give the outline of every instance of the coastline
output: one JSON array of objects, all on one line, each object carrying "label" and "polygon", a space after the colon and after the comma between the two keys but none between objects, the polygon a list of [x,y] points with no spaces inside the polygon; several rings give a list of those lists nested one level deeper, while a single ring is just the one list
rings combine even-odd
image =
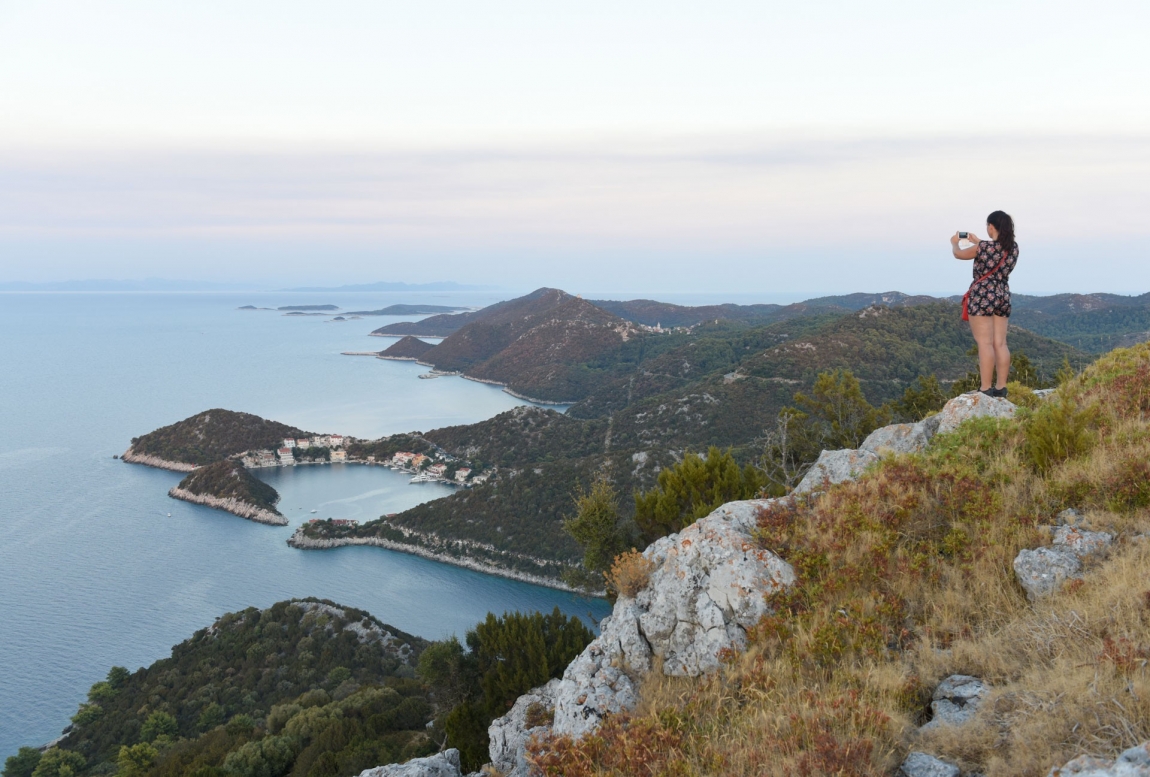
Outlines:
[{"label": "coastline", "polygon": [[[556,579],[505,569],[471,559],[455,557],[416,546],[376,537],[347,537],[331,539],[315,539],[306,537],[301,525],[286,542],[291,546],[303,550],[321,550],[349,546],[373,546],[419,556],[426,559],[496,576],[571,593],[582,594],[587,593],[574,588]],[[605,592],[598,592],[595,596],[602,596]]]},{"label": "coastline", "polygon": [[234,498],[222,498],[207,494],[196,494],[176,486],[169,490],[168,495],[173,498],[225,511],[242,518],[265,524],[279,526],[286,526],[290,523],[286,517],[238,500]]},{"label": "coastline", "polygon": [[562,401],[546,400],[535,398],[522,394],[511,389],[504,383],[495,380],[485,379],[469,376],[461,372],[457,373],[451,373],[465,379],[489,385],[499,386],[506,393],[517,398],[537,404],[550,405],[570,405],[575,404],[575,401]]},{"label": "coastline", "polygon": [[130,463],[143,465],[172,471],[185,473],[193,471],[198,468],[195,465],[167,460],[154,456],[146,454],[141,454],[134,452],[133,448],[129,447],[120,457],[121,460]]}]

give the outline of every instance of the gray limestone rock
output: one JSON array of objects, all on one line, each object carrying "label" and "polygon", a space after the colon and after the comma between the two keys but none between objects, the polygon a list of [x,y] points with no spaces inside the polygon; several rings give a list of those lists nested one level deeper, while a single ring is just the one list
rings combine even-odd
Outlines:
[{"label": "gray limestone rock", "polygon": [[878,460],[878,456],[870,450],[841,449],[843,450],[823,450],[817,460],[792,493],[798,495],[821,490],[825,484],[833,484],[856,479],[867,466]]},{"label": "gray limestone rock", "polygon": [[1086,755],[1077,757],[1061,767],[1053,767],[1046,777],[1150,777],[1150,741],[1128,749],[1122,753],[1113,761]]},{"label": "gray limestone rock", "polygon": [[1113,535],[1105,532],[1095,532],[1079,529],[1069,525],[1060,525],[1055,528],[1053,538],[1053,544],[1056,549],[1064,550],[1074,555],[1080,559],[1090,555],[1103,553],[1109,549],[1113,542]]},{"label": "gray limestone rock", "polygon": [[[528,777],[528,766],[525,757],[525,746],[532,735],[550,730],[549,718],[554,715],[555,699],[560,683],[557,678],[542,686],[534,689],[519,698],[507,714],[494,720],[489,727],[489,755],[493,766],[507,777]],[[528,720],[543,712],[544,720]]]},{"label": "gray limestone rock", "polygon": [[412,759],[402,764],[391,764],[372,768],[361,772],[359,777],[461,777],[460,757],[458,749],[450,749],[428,757]]},{"label": "gray limestone rock", "polygon": [[899,776],[904,777],[959,777],[960,771],[958,767],[928,754],[920,752],[910,752],[900,767]]},{"label": "gray limestone rock", "polygon": [[925,450],[938,425],[938,421],[897,424],[882,427],[871,433],[862,444],[860,449],[877,454],[891,453],[895,454],[916,453]]},{"label": "gray limestone rock", "polygon": [[1057,525],[1071,526],[1080,529],[1088,527],[1086,518],[1082,512],[1074,508],[1069,508],[1060,512],[1056,517]]},{"label": "gray limestone rock", "polygon": [[951,675],[942,681],[933,693],[932,710],[932,719],[919,730],[924,731],[946,725],[960,725],[970,720],[990,690],[980,678],[964,675]]},{"label": "gray limestone rock", "polygon": [[660,657],[665,675],[696,676],[718,669],[722,650],[739,650],[745,647],[745,631],[769,612],[764,596],[794,582],[793,568],[753,540],[757,510],[773,500],[752,500],[728,503],[682,531],[654,542],[642,555],[655,564],[648,583],[633,599],[619,598],[610,617],[601,621],[601,634],[567,667],[555,697],[554,733],[579,737],[595,729],[606,715],[633,708],[637,701],[635,679],[651,669],[654,657]]},{"label": "gray limestone rock", "polygon": [[939,414],[939,422],[938,433],[947,433],[952,432],[965,421],[978,417],[1010,418],[1015,414],[1016,406],[1007,400],[988,396],[979,392],[971,394],[964,394],[950,400]]},{"label": "gray limestone rock", "polygon": [[1022,549],[1014,560],[1013,565],[1016,576],[1032,601],[1053,593],[1068,579],[1081,577],[1081,563],[1076,555],[1064,549],[1042,547],[1035,549]]}]

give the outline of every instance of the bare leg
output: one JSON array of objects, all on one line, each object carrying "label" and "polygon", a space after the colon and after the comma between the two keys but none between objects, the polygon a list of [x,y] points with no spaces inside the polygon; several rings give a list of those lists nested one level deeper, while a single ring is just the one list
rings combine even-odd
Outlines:
[{"label": "bare leg", "polygon": [[982,390],[987,390],[993,387],[993,382],[995,363],[994,328],[993,317],[987,316],[970,316],[969,321],[972,333],[978,346],[979,367]]},{"label": "bare leg", "polygon": [[1008,380],[1011,360],[1011,355],[1006,343],[1009,318],[994,315],[991,319],[993,326],[993,343],[997,376],[996,388],[1004,388]]}]

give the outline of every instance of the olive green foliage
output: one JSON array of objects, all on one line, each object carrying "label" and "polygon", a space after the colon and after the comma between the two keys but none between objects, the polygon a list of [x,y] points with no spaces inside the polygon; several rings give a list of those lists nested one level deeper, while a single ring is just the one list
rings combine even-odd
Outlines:
[{"label": "olive green foliage", "polygon": [[[261,773],[261,763],[278,770],[290,748],[296,769],[304,758],[310,770],[322,758],[334,764],[313,774],[342,775],[431,747],[423,728],[432,713],[422,685],[414,681],[413,665],[427,642],[380,623],[363,611],[308,599],[318,609],[307,609],[299,602],[282,602],[262,611],[254,608],[223,616],[212,626],[173,648],[172,655],[132,674],[115,666],[105,680],[95,684],[81,710],[96,709],[61,742],[61,750],[81,759],[80,763],[95,772],[115,767],[124,775],[183,775],[204,768],[212,775]],[[378,638],[361,641],[354,627],[386,630],[397,638],[391,645]],[[293,738],[291,742],[264,742],[284,733]],[[408,659],[399,651],[402,643],[412,648]]]},{"label": "olive green foliage", "polygon": [[794,399],[799,410],[805,414],[822,446],[829,449],[857,448],[871,431],[889,422],[890,416],[888,409],[873,407],[863,395],[859,381],[849,369],[838,369],[819,374],[809,395],[800,392],[795,394]]},{"label": "olive green foliage", "polygon": [[368,456],[374,456],[377,460],[390,459],[395,453],[403,451],[426,454],[432,452],[434,448],[432,444],[417,433],[410,434],[397,434],[371,441],[356,441],[344,444],[349,457],[354,458],[364,459]]},{"label": "olive green foliage", "polygon": [[774,425],[763,437],[759,468],[767,482],[767,491],[774,495],[782,495],[794,488],[823,449],[857,448],[871,431],[889,422],[894,412],[919,413],[934,405],[941,390],[934,376],[921,377],[904,393],[901,410],[872,406],[863,394],[858,380],[850,370],[839,369],[819,374],[809,395],[799,392],[794,395],[795,407],[785,407],[779,412]]},{"label": "olive green foliage", "polygon": [[561,675],[566,667],[592,639],[593,635],[578,618],[565,616],[556,607],[551,614],[533,613],[508,613],[501,617],[491,614],[466,635],[467,654],[455,638],[431,646],[420,659],[419,676],[428,683],[440,714],[439,719],[450,745],[459,749],[465,772],[476,770],[488,759],[487,727],[491,720],[506,713],[520,695]]},{"label": "olive green foliage", "polygon": [[1094,428],[1097,418],[1097,413],[1094,407],[1080,407],[1075,398],[1064,393],[1058,393],[1055,397],[1040,404],[1024,422],[1025,443],[1024,450],[1032,466],[1039,472],[1046,472],[1053,466],[1073,457],[1088,453],[1095,439]]},{"label": "olive green foliage", "polygon": [[601,473],[592,484],[590,490],[578,485],[574,495],[575,515],[564,520],[563,527],[583,548],[583,569],[591,579],[587,581],[597,590],[601,590],[602,574],[609,569],[615,557],[628,548],[632,538],[629,526],[620,516],[618,495],[613,485],[605,474]]},{"label": "olive green foliage", "polygon": [[84,757],[78,753],[59,748],[51,748],[42,755],[32,773],[32,777],[74,777],[81,774],[86,765]]},{"label": "olive green foliage", "polygon": [[892,402],[890,408],[895,419],[901,422],[916,422],[941,410],[947,401],[948,397],[937,377],[933,374],[920,376],[910,385],[905,390],[902,397]]},{"label": "olive green foliage", "polygon": [[7,757],[2,773],[2,777],[31,777],[41,758],[41,752],[35,747],[21,747],[15,755]]},{"label": "olive green foliage", "polygon": [[647,492],[635,494],[635,522],[648,541],[679,531],[685,526],[706,515],[726,502],[755,497],[766,483],[762,473],[749,465],[740,467],[731,454],[712,446],[705,458],[693,453],[686,453],[681,462],[659,473],[657,486]]},{"label": "olive green foliage", "polygon": [[1131,344],[1129,335],[1138,335],[1150,330],[1150,297],[1143,296],[1111,300],[1115,304],[1099,309],[1082,310],[1064,309],[1053,313],[1027,309],[1025,305],[1016,304],[1012,316],[1012,323],[1044,336],[1068,343],[1087,352],[1100,354],[1120,346]]},{"label": "olive green foliage", "polygon": [[278,448],[284,438],[310,437],[311,434],[294,427],[261,418],[251,414],[218,409],[203,412],[172,425],[161,428],[132,440],[132,447],[135,452],[159,457],[167,460],[197,465],[205,465],[250,450]]},{"label": "olive green foliage", "polygon": [[275,505],[280,497],[274,488],[250,474],[242,464],[233,460],[222,460],[206,466],[200,467],[190,473],[180,482],[179,487],[194,494],[205,494],[223,498],[233,498],[250,505],[278,514]]}]

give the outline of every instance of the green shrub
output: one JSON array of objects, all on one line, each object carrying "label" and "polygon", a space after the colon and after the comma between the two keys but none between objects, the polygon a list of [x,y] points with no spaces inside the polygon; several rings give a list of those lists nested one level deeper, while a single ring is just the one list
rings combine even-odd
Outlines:
[{"label": "green shrub", "polygon": [[1098,414],[1093,408],[1080,408],[1076,402],[1067,395],[1060,395],[1044,403],[1023,424],[1025,439],[1024,452],[1033,468],[1041,473],[1066,460],[1088,452],[1096,439],[1092,430]]},{"label": "green shrub", "polygon": [[55,748],[51,748],[42,755],[32,773],[32,777],[75,777],[81,773],[86,766],[86,759],[77,752]]},{"label": "green shrub", "polygon": [[140,732],[140,739],[145,742],[151,742],[162,736],[173,738],[178,735],[178,724],[175,718],[166,712],[158,711],[151,714],[142,725]]},{"label": "green shrub", "polygon": [[2,773],[2,777],[31,777],[41,758],[41,752],[35,747],[21,747],[16,754],[7,758]]}]

